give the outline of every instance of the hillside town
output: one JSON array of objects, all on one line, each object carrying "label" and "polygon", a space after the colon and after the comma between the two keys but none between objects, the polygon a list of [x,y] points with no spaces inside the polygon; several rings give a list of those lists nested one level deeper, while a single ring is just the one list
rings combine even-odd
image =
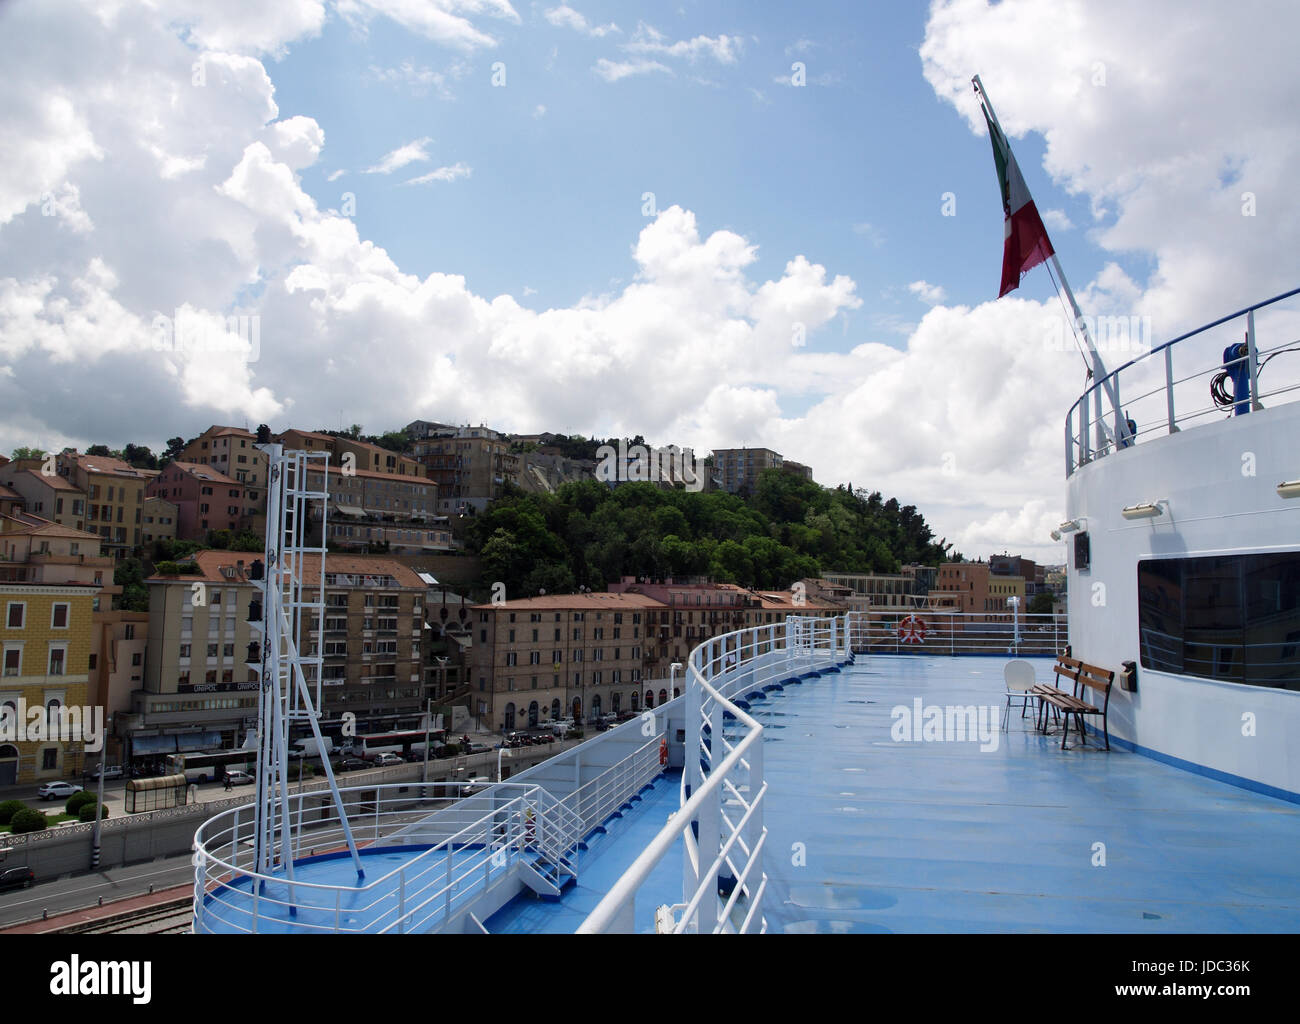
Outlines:
[{"label": "hillside town", "polygon": [[[817,563],[815,575],[730,578],[718,560],[700,571],[665,574],[661,563],[559,589],[504,582],[490,571],[492,551],[475,540],[474,523],[497,504],[596,484],[607,489],[638,485],[752,498],[772,472],[814,488],[812,468],[765,448],[719,449],[699,461],[689,449],[650,449],[641,438],[609,444],[552,434],[509,435],[489,428],[414,421],[401,431],[367,440],[360,433],[212,426],[194,439],[174,438],[162,458],[136,445],[54,453],[22,451],[0,461],[0,586],[5,614],[0,705],[15,717],[20,709],[102,706],[108,719],[104,752],[58,737],[0,743],[0,787],[80,777],[102,760],[136,776],[160,769],[166,755],[237,749],[257,727],[260,669],[252,623],[261,615],[254,575],[263,557],[268,480],[264,442],[330,457],[309,483],[329,491],[328,513],[308,526],[308,537],[325,547],[326,614],[302,638],[310,655],[320,654],[321,729],[338,738],[346,721],[361,735],[419,730],[429,725],[502,735],[566,723],[575,731],[661,704],[681,694],[681,666],[695,645],[733,629],[782,624],[788,617],[857,611],[889,625],[912,613],[1008,623],[1014,612],[1064,616],[1063,571],[1014,555],[901,564],[889,572]],[[806,560],[785,562],[787,575],[815,565]]]}]

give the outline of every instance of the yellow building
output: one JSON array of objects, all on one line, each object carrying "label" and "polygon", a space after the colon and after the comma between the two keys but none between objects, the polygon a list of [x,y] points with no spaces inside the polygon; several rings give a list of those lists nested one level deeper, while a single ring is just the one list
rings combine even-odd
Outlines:
[{"label": "yellow building", "polygon": [[[43,738],[34,730],[32,719],[52,712],[68,726],[82,723],[82,708],[93,726],[93,716],[87,708],[93,605],[101,590],[94,585],[0,582],[0,640],[3,674],[0,678],[0,786],[76,778],[83,770],[87,732],[78,727],[76,737],[48,728]],[[102,729],[103,708],[97,718]]]},{"label": "yellow building", "polygon": [[137,469],[117,458],[83,455],[71,451],[58,457],[59,474],[86,495],[87,509],[85,529],[101,536],[105,552],[119,560],[141,546],[143,504],[145,488],[158,473]]}]

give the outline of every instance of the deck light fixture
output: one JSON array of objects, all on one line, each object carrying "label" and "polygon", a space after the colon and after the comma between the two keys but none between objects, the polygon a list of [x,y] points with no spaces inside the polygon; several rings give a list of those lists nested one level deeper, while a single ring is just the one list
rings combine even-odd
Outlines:
[{"label": "deck light fixture", "polygon": [[1279,496],[1283,498],[1295,498],[1300,497],[1300,479],[1288,481],[1278,484],[1276,489]]},{"label": "deck light fixture", "polygon": [[1082,528],[1082,520],[1075,519],[1066,521],[1059,525],[1058,530],[1061,534],[1069,533],[1077,531]]},{"label": "deck light fixture", "polygon": [[1062,537],[1061,531],[1057,530],[1052,530],[1051,533],[1051,537],[1053,541],[1060,541]]},{"label": "deck light fixture", "polygon": [[1164,511],[1161,505],[1167,505],[1167,501],[1161,499],[1160,501],[1137,504],[1123,508],[1122,513],[1123,517],[1130,520],[1135,519],[1152,518],[1162,515]]}]

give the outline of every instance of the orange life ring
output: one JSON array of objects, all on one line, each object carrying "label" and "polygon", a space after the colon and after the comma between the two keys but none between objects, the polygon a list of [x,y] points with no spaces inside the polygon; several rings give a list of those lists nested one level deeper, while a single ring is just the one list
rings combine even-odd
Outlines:
[{"label": "orange life ring", "polygon": [[668,746],[666,737],[662,737],[659,748],[659,763],[661,767],[667,765],[668,761]]},{"label": "orange life ring", "polygon": [[899,622],[897,633],[898,639],[904,643],[919,644],[924,643],[927,628],[925,622],[914,615],[909,615]]}]

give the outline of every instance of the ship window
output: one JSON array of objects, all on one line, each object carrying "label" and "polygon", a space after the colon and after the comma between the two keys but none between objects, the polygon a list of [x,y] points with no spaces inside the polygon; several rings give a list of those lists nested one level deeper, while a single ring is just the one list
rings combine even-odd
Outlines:
[{"label": "ship window", "polygon": [[1141,561],[1138,572],[1141,661],[1144,667],[1212,679],[1300,691],[1300,552]]},{"label": "ship window", "polygon": [[1085,571],[1090,569],[1090,538],[1087,531],[1076,533],[1074,541],[1075,567],[1076,571]]}]

